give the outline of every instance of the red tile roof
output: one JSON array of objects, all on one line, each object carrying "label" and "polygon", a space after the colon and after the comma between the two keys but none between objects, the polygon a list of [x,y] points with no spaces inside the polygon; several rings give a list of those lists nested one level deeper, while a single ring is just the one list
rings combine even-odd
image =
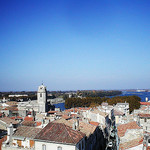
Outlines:
[{"label": "red tile roof", "polygon": [[98,122],[90,121],[89,123],[93,125],[98,126],[100,124]]},{"label": "red tile roof", "polygon": [[139,127],[135,121],[134,122],[130,122],[125,124],[122,124],[117,127],[118,131],[118,136],[120,137],[124,136],[128,128],[129,129],[141,129],[141,127]]},{"label": "red tile roof", "polygon": [[150,114],[138,114],[139,117],[150,118]]},{"label": "red tile roof", "polygon": [[18,116],[13,116],[15,117],[10,117],[10,118],[15,120],[16,119],[24,119],[22,117]]},{"label": "red tile roof", "polygon": [[38,133],[36,137],[35,138],[35,139],[48,141],[59,143],[74,144],[76,144],[86,135],[82,133],[82,132],[74,130],[70,127],[62,123],[49,123],[47,126],[42,129],[40,133]]},{"label": "red tile roof", "polygon": [[33,121],[26,121],[26,120],[21,123],[23,126],[32,126],[32,127],[36,126],[36,123]]},{"label": "red tile roof", "polygon": [[59,111],[50,111],[47,113],[52,114],[53,114]]},{"label": "red tile roof", "polygon": [[67,119],[71,118],[69,117],[71,116],[63,115],[62,118]]},{"label": "red tile roof", "polygon": [[128,142],[122,143],[119,145],[119,150],[124,150],[135,147],[142,144],[143,142],[143,137],[141,137],[136,139],[135,139]]},{"label": "red tile roof", "polygon": [[23,119],[26,121],[33,121],[35,119],[33,117],[29,117],[27,116]]},{"label": "red tile roof", "polygon": [[36,122],[36,126],[40,126],[42,123],[43,122]]},{"label": "red tile roof", "polygon": [[18,111],[18,108],[16,107],[6,107],[4,110],[17,111]]},{"label": "red tile roof", "polygon": [[140,102],[141,105],[150,105],[150,102]]}]

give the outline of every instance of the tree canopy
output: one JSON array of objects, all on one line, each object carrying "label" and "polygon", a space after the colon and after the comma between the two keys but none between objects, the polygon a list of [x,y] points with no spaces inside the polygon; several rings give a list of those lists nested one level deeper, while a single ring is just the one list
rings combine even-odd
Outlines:
[{"label": "tree canopy", "polygon": [[91,107],[99,105],[101,105],[102,102],[106,102],[110,105],[113,105],[118,103],[122,103],[126,102],[129,103],[130,111],[131,113],[134,109],[138,109],[140,108],[140,104],[141,98],[137,96],[117,96],[115,97],[110,98],[106,97],[101,97],[103,98],[98,97],[94,97],[78,98],[67,98],[65,102],[65,108],[80,107]]}]

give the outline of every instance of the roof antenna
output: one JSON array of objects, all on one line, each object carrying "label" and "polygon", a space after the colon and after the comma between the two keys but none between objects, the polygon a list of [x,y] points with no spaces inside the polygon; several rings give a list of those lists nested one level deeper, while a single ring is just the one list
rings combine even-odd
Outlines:
[{"label": "roof antenna", "polygon": [[42,81],[42,86],[43,84],[43,79]]}]

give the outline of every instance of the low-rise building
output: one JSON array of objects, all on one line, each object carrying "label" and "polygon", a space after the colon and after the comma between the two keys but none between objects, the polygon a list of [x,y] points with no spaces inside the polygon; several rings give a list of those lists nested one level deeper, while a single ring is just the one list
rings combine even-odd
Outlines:
[{"label": "low-rise building", "polygon": [[70,127],[62,123],[49,123],[47,126],[42,129],[40,133],[38,133],[34,140],[35,140],[35,150],[48,150],[50,149],[55,150],[53,149],[60,150],[85,150],[85,134],[77,130],[74,130]]}]

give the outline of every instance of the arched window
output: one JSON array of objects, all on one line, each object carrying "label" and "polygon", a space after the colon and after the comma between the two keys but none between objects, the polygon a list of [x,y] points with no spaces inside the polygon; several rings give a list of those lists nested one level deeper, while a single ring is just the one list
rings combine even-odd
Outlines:
[{"label": "arched window", "polygon": [[58,145],[57,150],[62,150],[62,148],[63,147],[59,146]]},{"label": "arched window", "polygon": [[44,143],[42,146],[42,150],[46,150],[46,145]]}]

